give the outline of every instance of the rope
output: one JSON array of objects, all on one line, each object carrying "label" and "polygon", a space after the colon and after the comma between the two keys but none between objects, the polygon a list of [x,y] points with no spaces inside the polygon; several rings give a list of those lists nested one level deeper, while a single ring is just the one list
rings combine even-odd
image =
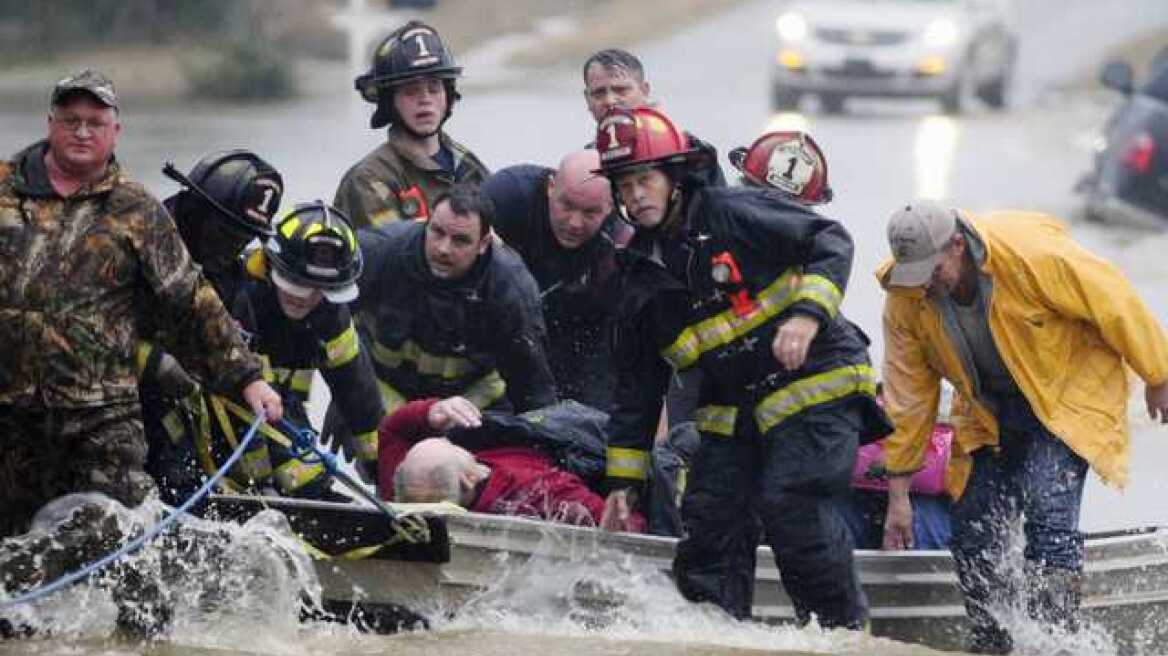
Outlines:
[{"label": "rope", "polygon": [[286,419],[281,419],[278,423],[283,431],[291,436],[293,457],[305,462],[320,461],[327,471],[349,489],[383,513],[390,520],[395,532],[394,542],[399,540],[414,544],[430,542],[429,526],[423,517],[409,513],[397,513],[378,497],[372,494],[361,484],[340,468],[335,455],[317,446],[317,433],[310,427],[296,425]]},{"label": "rope", "polygon": [[213,487],[241,457],[258,432],[264,421],[264,415],[261,411],[252,423],[239,445],[224,464],[188,499],[149,531],[115,551],[75,572],[15,597],[0,601],[0,609],[5,609],[32,602],[45,597],[86,578],[119,559],[136,551],[156,537],[207,495]]}]

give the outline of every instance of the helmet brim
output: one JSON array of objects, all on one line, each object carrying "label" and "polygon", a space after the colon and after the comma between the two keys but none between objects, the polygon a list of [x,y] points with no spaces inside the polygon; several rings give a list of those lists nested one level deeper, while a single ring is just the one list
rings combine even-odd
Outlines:
[{"label": "helmet brim", "polygon": [[359,295],[359,287],[355,284],[351,284],[337,289],[321,289],[323,296],[329,301],[335,304],[346,304],[355,301]]},{"label": "helmet brim", "polygon": [[702,169],[710,165],[712,159],[708,151],[700,148],[692,148],[688,150],[659,158],[654,159],[623,162],[602,166],[592,170],[593,174],[602,175],[607,177],[626,173],[636,169],[645,168],[667,168],[676,167],[694,170]]}]

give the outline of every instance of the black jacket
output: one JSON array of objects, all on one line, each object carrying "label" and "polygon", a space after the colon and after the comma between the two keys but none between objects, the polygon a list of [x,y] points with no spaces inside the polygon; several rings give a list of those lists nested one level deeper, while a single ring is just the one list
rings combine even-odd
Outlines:
[{"label": "black jacket", "polygon": [[232,314],[250,339],[250,347],[265,360],[264,377],[282,396],[286,412],[293,421],[306,425],[308,417],[304,405],[307,401],[312,374],[319,370],[334,399],[355,435],[374,436],[383,413],[381,397],[368,352],[361,348],[349,307],[324,300],[303,319],[297,320],[287,317],[280,308],[275,287],[269,280],[250,277],[236,291],[231,303]]},{"label": "black jacket", "polygon": [[368,334],[375,370],[382,383],[388,412],[410,399],[464,395],[479,406],[505,410],[509,405],[520,412],[556,403],[554,387],[546,356],[546,331],[539,305],[537,286],[517,255],[509,249],[491,246],[460,281],[448,281],[432,276],[424,256],[425,223],[404,222],[358,232],[366,266],[359,282],[361,294],[356,304],[359,320]]},{"label": "black jacket", "polygon": [[483,190],[492,200],[496,208],[495,230],[506,243],[520,254],[539,287],[541,304],[549,336],[549,359],[559,397],[571,399],[605,410],[610,407],[615,376],[610,354],[610,320],[614,307],[616,272],[616,249],[631,238],[633,229],[614,214],[609,216],[593,238],[576,249],[566,249],[560,246],[552,230],[547,185],[555,170],[535,165],[517,165],[497,171],[483,185]]},{"label": "black jacket", "polygon": [[[767,189],[711,187],[689,180],[684,193],[683,220],[673,234],[640,230],[622,257],[622,296],[616,354],[622,366],[617,391],[617,402],[609,426],[609,485],[622,486],[640,483],[671,369],[702,368],[703,381],[697,421],[702,431],[732,435],[751,425],[763,434],[789,417],[815,405],[859,397],[865,400],[865,439],[873,439],[891,430],[874,402],[875,375],[868,362],[867,337],[838,311],[852,266],[853,244],[845,228]],[[779,325],[795,313],[813,316],[821,325],[802,368],[788,372],[776,360],[770,347]],[[740,281],[716,282],[714,269],[732,266],[741,277]]]}]

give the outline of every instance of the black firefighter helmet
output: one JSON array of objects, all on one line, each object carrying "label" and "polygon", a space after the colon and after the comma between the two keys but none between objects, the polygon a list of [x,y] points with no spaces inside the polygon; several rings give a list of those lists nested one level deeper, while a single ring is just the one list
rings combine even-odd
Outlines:
[{"label": "black firefighter helmet", "polygon": [[255,237],[265,237],[273,235],[272,218],[278,211],[283,191],[282,177],[277,170],[253,152],[241,149],[214,153],[201,158],[188,176],[182,174],[169,161],[163,168],[163,174],[185,187],[175,200],[177,218],[181,224],[189,220],[188,213],[201,210],[223,221],[232,228]]},{"label": "black firefighter helmet", "polygon": [[280,288],[295,295],[306,296],[313,290],[320,290],[329,301],[336,303],[346,303],[356,299],[358,294],[356,282],[363,269],[363,258],[352,224],[344,214],[334,207],[320,200],[309,203],[297,204],[291,212],[278,221],[274,235],[265,241],[264,253],[271,266],[272,281]]},{"label": "black firefighter helmet", "polygon": [[372,66],[369,71],[357,77],[354,86],[366,101],[377,104],[377,108],[371,119],[370,126],[375,129],[400,122],[393,106],[393,88],[409,81],[426,77],[437,78],[443,81],[447,97],[447,107],[444,122],[451,115],[453,106],[460,97],[454,80],[461,75],[462,68],[456,64],[453,54],[444,43],[436,30],[421,21],[413,20],[391,32],[374,51]]}]

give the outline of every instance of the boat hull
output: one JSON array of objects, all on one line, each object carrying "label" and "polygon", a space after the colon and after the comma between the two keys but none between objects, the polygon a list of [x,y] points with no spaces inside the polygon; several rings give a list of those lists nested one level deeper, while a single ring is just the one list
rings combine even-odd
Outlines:
[{"label": "boat hull", "polygon": [[[521,564],[534,557],[554,561],[580,561],[604,552],[617,553],[629,569],[669,573],[677,540],[663,537],[601,531],[513,517],[469,513],[429,519],[432,541],[427,545],[396,545],[359,559],[347,559],[340,554],[359,545],[383,542],[390,536],[386,520],[374,509],[359,506],[274,498],[215,496],[214,506],[221,515],[241,520],[265,508],[280,509],[309,544],[326,545],[334,557],[316,561],[324,598],[331,609],[345,609],[357,602],[362,610],[394,619],[371,623],[375,628],[394,627],[424,621],[421,616],[436,612],[453,612],[500,581],[501,560]],[[1087,543],[1088,555],[1084,583],[1084,614],[1109,629],[1123,653],[1157,652],[1168,645],[1168,530],[1147,530],[1093,536]],[[856,567],[869,602],[872,634],[942,649],[960,649],[965,635],[964,607],[948,551],[885,552],[857,550]],[[753,615],[762,622],[793,622],[794,613],[768,547],[759,547]],[[579,606],[600,608],[620,602],[607,597],[603,585],[574,591]]]}]

